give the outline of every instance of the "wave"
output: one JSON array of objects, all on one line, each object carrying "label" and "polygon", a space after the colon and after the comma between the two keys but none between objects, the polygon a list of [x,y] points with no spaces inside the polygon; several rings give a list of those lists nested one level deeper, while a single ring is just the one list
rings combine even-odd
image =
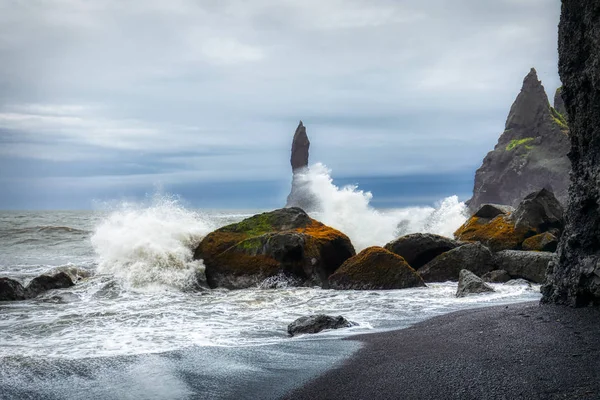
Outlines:
[{"label": "wave", "polygon": [[349,236],[357,251],[373,245],[382,246],[400,236],[414,232],[432,233],[451,237],[454,231],[466,221],[467,211],[465,204],[459,201],[457,196],[452,196],[442,200],[434,207],[416,207],[379,211],[369,205],[373,197],[372,193],[359,190],[356,185],[349,185],[340,188],[334,184],[329,170],[324,164],[318,163],[296,176],[302,190],[311,191],[308,195],[316,201],[316,211],[309,213],[316,219],[339,230]]},{"label": "wave", "polygon": [[2,230],[2,236],[15,235],[34,234],[38,233],[51,234],[57,233],[60,234],[64,233],[71,234],[79,234],[83,235],[91,233],[92,231],[66,226],[40,225],[36,226],[17,228],[8,228]]},{"label": "wave", "polygon": [[216,228],[207,218],[198,213],[190,211],[181,206],[177,200],[167,196],[156,196],[150,205],[133,205],[129,203],[122,205],[120,209],[112,212],[97,226],[91,238],[91,242],[98,257],[98,272],[113,275],[124,283],[126,287],[148,289],[170,287],[184,290],[196,286],[203,273],[202,261],[193,260],[193,249],[205,235]]}]

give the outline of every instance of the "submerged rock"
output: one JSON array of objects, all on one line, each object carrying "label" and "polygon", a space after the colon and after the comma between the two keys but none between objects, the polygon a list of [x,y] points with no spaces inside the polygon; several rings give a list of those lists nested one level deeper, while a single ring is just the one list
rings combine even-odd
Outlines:
[{"label": "submerged rock", "polygon": [[424,266],[417,270],[425,282],[435,282],[454,281],[458,280],[461,269],[468,269],[479,275],[484,274],[495,269],[494,266],[492,253],[488,248],[479,243],[469,243],[451,250],[440,255]]},{"label": "submerged rock", "polygon": [[485,283],[481,278],[469,271],[465,269],[460,271],[457,291],[456,293],[456,297],[464,297],[471,294],[475,294],[489,292],[494,292],[493,288]]},{"label": "submerged rock", "polygon": [[21,283],[13,279],[4,277],[0,279],[0,301],[5,301],[26,300],[26,294],[25,289]]},{"label": "submerged rock", "polygon": [[315,315],[300,317],[290,324],[288,326],[287,330],[289,335],[293,336],[301,334],[312,334],[320,332],[327,329],[337,329],[351,327],[358,324],[349,321],[341,316],[333,317],[321,314],[319,315]]},{"label": "submerged rock", "polygon": [[250,217],[238,223],[223,227],[207,235],[198,246],[194,255],[194,259],[203,259],[207,282],[211,288],[222,287],[233,289],[245,288],[258,285],[267,278],[283,274],[305,285],[318,285],[327,287],[328,283],[327,278],[334,272],[349,258],[355,255],[354,247],[346,235],[311,218],[301,208],[285,208]]},{"label": "submerged rock", "polygon": [[35,297],[44,292],[54,289],[59,289],[68,288],[75,285],[74,283],[69,275],[65,272],[60,272],[53,274],[41,275],[31,280],[25,289],[28,298]]},{"label": "submerged rock", "polygon": [[543,283],[544,281],[549,262],[555,258],[555,254],[546,252],[528,251],[522,251],[506,250],[494,254],[494,262],[498,269],[504,269],[513,278],[522,278],[535,283]]},{"label": "submerged rock", "polygon": [[417,269],[421,267],[439,255],[447,251],[451,250],[464,244],[455,240],[445,237],[433,234],[423,233],[415,233],[403,236],[385,245],[386,249],[402,257],[412,268]]},{"label": "submerged rock", "polygon": [[505,127],[494,149],[486,155],[481,166],[476,173],[472,198],[467,203],[472,213],[485,203],[504,204],[515,207],[528,193],[544,188],[551,188],[561,203],[565,205],[568,196],[569,176],[571,165],[567,155],[569,149],[568,128],[565,116],[550,106],[545,90],[538,78],[533,67],[524,80],[522,88],[510,110]]},{"label": "submerged rock", "polygon": [[348,259],[342,265],[334,274],[329,277],[329,282],[330,288],[345,290],[349,289],[362,290],[376,290],[401,289],[425,286],[423,280],[409,264],[401,257],[381,247],[369,247],[355,256]]},{"label": "submerged rock", "polygon": [[493,283],[504,283],[509,281],[512,279],[511,277],[506,270],[495,270],[487,273],[481,276],[481,279],[486,282]]}]

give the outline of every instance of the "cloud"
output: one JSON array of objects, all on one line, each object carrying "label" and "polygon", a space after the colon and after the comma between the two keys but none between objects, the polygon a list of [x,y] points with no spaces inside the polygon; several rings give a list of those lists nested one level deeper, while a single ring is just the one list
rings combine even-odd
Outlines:
[{"label": "cloud", "polygon": [[[23,2],[0,0],[0,129],[0,158],[4,165],[30,160],[58,178],[68,177],[74,165],[86,172],[89,185],[101,185],[102,180],[130,186],[134,180],[222,181],[270,179],[288,180],[289,144],[298,119],[305,121],[312,144],[311,159],[329,164],[336,176],[357,176],[430,173],[441,170],[473,170],[494,145],[525,74],[534,65],[550,92],[559,84],[556,68],[557,23],[561,5],[539,0],[455,1],[281,0],[230,1],[163,0],[34,0]],[[29,176],[20,176],[22,184],[35,177],[41,169],[32,168]],[[4,168],[0,180],[11,178]]]}]

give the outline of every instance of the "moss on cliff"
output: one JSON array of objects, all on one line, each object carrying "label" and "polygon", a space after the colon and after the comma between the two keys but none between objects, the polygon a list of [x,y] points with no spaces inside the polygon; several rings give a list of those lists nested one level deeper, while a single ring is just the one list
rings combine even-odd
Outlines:
[{"label": "moss on cliff", "polygon": [[568,123],[564,115],[563,115],[559,112],[553,107],[550,108],[550,109],[553,122],[557,125],[559,126],[562,131],[567,131],[569,130]]},{"label": "moss on cliff", "polygon": [[526,145],[525,147],[528,150],[530,150],[534,147],[530,146],[527,146],[528,142],[529,143],[535,140],[535,138],[531,137],[526,137],[528,138],[519,139],[515,139],[510,141],[506,148],[507,151],[510,151],[521,145]]}]

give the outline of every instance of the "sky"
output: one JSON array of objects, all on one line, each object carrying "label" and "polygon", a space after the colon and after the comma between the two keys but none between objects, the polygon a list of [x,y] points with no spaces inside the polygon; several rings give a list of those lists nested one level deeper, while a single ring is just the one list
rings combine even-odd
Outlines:
[{"label": "sky", "polygon": [[[549,95],[560,85],[557,70],[557,26],[561,9],[559,0],[98,0],[0,0],[0,209],[52,209],[93,208],[100,201],[134,200],[156,191],[180,194],[190,206],[219,208],[270,207],[284,202],[292,178],[289,162],[291,139],[299,120],[304,121],[311,144],[311,161],[327,164],[336,180],[379,189],[374,195],[389,206],[406,192],[420,198],[419,188],[444,183],[433,196],[453,193],[468,197],[474,173],[503,130],[506,116],[530,67],[535,67]],[[455,179],[456,191],[447,184]]]}]

